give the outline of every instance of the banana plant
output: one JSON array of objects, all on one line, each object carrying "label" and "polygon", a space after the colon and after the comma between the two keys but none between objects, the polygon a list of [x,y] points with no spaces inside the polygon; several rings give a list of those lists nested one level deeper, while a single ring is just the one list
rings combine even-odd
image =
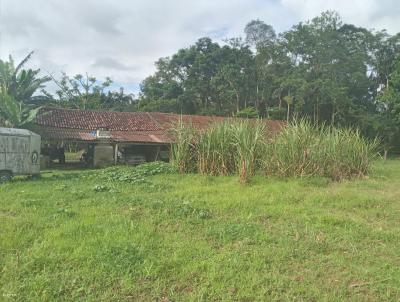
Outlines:
[{"label": "banana plant", "polygon": [[34,52],[30,52],[15,68],[14,59],[10,56],[8,61],[4,61],[0,59],[0,124],[9,127],[21,127],[33,121],[40,109],[41,108],[35,105],[35,101],[38,97],[36,93],[39,89],[43,88],[45,83],[51,79],[47,76],[43,77],[39,76],[40,69],[35,70],[29,69],[24,69],[23,67],[29,60]]}]

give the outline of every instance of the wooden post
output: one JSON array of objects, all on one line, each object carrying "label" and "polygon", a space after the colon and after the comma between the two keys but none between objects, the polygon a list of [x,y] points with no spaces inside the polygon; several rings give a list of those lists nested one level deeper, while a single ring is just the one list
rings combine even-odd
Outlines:
[{"label": "wooden post", "polygon": [[160,146],[157,146],[157,151],[155,157],[155,159],[153,160],[157,161],[159,156],[160,150]]},{"label": "wooden post", "polygon": [[118,159],[118,143],[115,143],[114,154],[114,164],[117,165]]}]

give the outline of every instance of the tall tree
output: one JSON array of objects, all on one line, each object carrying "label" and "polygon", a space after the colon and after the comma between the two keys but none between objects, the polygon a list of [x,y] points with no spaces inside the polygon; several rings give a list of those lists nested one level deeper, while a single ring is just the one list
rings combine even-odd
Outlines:
[{"label": "tall tree", "polygon": [[257,19],[258,20],[253,20],[248,23],[245,27],[244,31],[246,36],[246,42],[250,45],[254,46],[259,49],[260,48],[264,48],[274,43],[275,39],[276,39],[276,35],[275,31],[271,25],[269,25],[262,21]]},{"label": "tall tree", "polygon": [[104,90],[112,84],[112,80],[108,78],[103,82],[98,82],[96,78],[93,76],[78,74],[72,77],[68,76],[66,73],[62,73],[62,77],[60,81],[53,79],[59,88],[56,92],[57,100],[55,100],[65,106],[80,109],[92,109],[101,107],[101,97],[104,92]]},{"label": "tall tree", "polygon": [[385,148],[388,149],[392,146],[399,148],[400,146],[400,57],[393,65],[393,69],[392,73],[388,75],[387,85],[386,89],[382,89],[378,97],[378,107],[379,115],[376,116],[380,120],[375,120],[375,127],[379,135],[383,140]]},{"label": "tall tree", "polygon": [[369,86],[367,50],[358,45],[357,37],[361,33],[365,33],[364,29],[355,29],[343,24],[338,14],[334,12],[326,12],[308,22],[299,24],[283,34],[284,44],[287,53],[290,57],[294,68],[298,70],[297,74],[308,82],[304,106],[299,110],[304,114],[310,116],[316,122],[346,123],[354,120],[356,116],[353,112],[362,110],[366,102],[371,102],[367,99]]}]

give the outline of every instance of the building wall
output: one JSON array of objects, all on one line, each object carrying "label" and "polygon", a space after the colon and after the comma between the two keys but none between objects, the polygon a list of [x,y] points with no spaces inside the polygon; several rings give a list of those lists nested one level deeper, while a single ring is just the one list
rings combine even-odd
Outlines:
[{"label": "building wall", "polygon": [[109,166],[114,164],[114,148],[112,145],[102,144],[98,144],[94,146],[93,163],[94,167],[104,167]]}]

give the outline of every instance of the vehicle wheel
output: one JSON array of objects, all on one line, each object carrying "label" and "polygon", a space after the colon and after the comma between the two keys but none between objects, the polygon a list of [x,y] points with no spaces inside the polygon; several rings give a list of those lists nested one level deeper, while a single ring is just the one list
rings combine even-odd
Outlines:
[{"label": "vehicle wheel", "polygon": [[0,171],[0,183],[2,183],[10,181],[12,177],[12,173],[8,171]]}]

